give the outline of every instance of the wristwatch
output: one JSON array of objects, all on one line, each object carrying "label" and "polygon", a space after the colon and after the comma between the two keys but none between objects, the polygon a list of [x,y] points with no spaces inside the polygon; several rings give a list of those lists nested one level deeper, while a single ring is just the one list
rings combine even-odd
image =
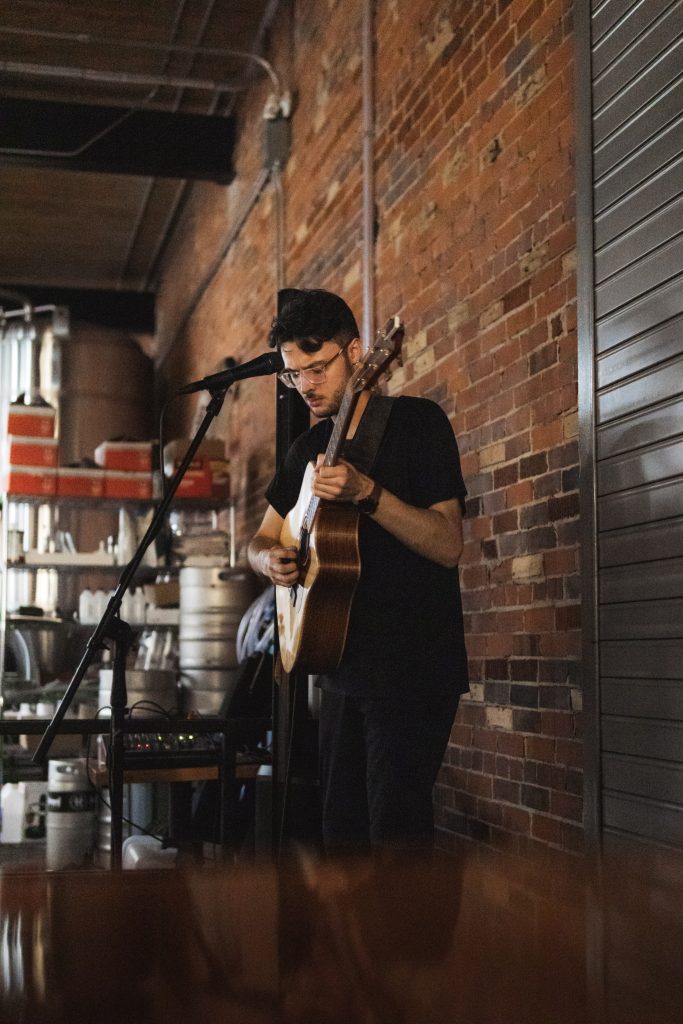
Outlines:
[{"label": "wristwatch", "polygon": [[379,483],[375,481],[371,493],[365,497],[356,502],[355,506],[358,511],[365,514],[373,514],[377,509],[382,491],[382,487]]}]

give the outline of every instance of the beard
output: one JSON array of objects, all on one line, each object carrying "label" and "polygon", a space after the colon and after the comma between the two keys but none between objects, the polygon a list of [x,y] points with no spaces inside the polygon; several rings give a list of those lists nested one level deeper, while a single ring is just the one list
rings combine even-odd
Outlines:
[{"label": "beard", "polygon": [[322,404],[311,411],[316,418],[321,419],[336,415],[338,412],[346,390],[347,381],[340,384],[331,397]]}]

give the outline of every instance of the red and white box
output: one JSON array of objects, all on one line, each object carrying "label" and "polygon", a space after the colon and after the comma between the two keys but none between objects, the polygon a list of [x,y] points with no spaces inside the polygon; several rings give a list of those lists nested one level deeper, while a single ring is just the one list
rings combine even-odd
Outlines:
[{"label": "red and white box", "polygon": [[29,406],[17,403],[9,405],[8,414],[7,433],[15,436],[53,438],[55,434],[56,412],[51,406]]},{"label": "red and white box", "polygon": [[[210,498],[217,501],[229,501],[230,489],[229,461],[225,457],[225,446],[223,441],[216,439],[210,440],[204,439],[180,483],[176,493],[177,498]],[[168,443],[164,449],[164,469],[168,480],[177,469],[190,442],[184,439],[178,439]]]},{"label": "red and white box", "polygon": [[96,498],[102,497],[104,493],[104,480],[105,474],[104,470],[89,468],[59,467],[57,473],[56,494],[62,497],[73,497]]},{"label": "red and white box", "polygon": [[95,449],[94,457],[97,464],[108,470],[126,471],[139,473],[152,471],[152,442],[119,442],[105,441]]},{"label": "red and white box", "polygon": [[106,470],[104,474],[104,497],[150,500],[152,496],[152,480],[150,472],[144,473]]},{"label": "red and white box", "polygon": [[57,470],[51,467],[33,466],[15,466],[9,466],[7,474],[7,493],[11,495],[19,495],[53,497],[56,492],[56,484]]},{"label": "red and white box", "polygon": [[211,474],[208,466],[201,466],[196,469],[194,461],[187,470],[180,482],[174,496],[179,498],[202,497],[210,497],[212,493],[212,485]]},{"label": "red and white box", "polygon": [[57,439],[44,437],[30,437],[9,435],[7,439],[8,453],[8,464],[18,466],[33,466],[58,467],[58,449],[59,443]]}]

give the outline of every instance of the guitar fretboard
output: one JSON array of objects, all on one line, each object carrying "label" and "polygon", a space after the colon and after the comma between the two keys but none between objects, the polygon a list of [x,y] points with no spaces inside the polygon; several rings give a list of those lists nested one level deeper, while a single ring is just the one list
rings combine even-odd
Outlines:
[{"label": "guitar fretboard", "polygon": [[[331,436],[326,449],[323,465],[330,466],[335,464],[342,446],[346,438],[351,419],[359,397],[358,393],[350,389],[345,392],[339,409]],[[304,521],[304,528],[310,531],[321,500],[317,496],[313,496],[308,504]]]}]

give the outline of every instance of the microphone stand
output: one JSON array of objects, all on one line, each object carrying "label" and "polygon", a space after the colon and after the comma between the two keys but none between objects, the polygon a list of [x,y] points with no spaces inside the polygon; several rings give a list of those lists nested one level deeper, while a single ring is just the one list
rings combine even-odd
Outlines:
[{"label": "microphone stand", "polygon": [[111,779],[110,783],[112,836],[111,847],[111,864],[114,871],[122,868],[124,724],[127,698],[125,676],[127,655],[132,642],[132,629],[120,616],[121,603],[147,549],[159,532],[176,491],[211,423],[220,412],[229,386],[224,384],[213,390],[202,421],[180,465],[173,476],[144,536],[123,573],[98,625],[87,643],[84,654],[52,719],[46,728],[32,759],[35,764],[44,763],[55,735],[95,654],[106,645],[102,642],[109,639],[115,646],[112,677],[110,743],[109,752]]}]

